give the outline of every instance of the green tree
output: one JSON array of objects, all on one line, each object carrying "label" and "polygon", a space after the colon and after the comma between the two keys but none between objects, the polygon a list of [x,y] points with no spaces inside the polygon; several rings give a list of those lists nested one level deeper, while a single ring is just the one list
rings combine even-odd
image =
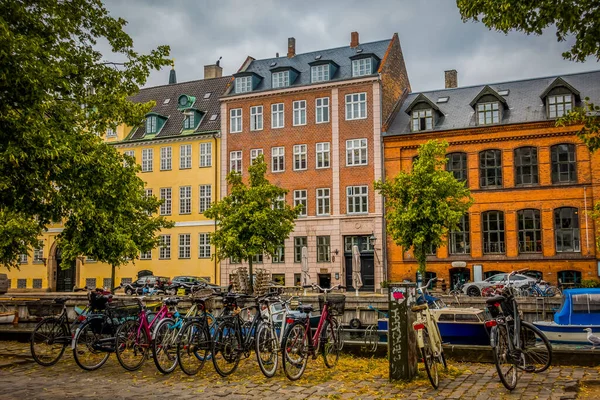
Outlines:
[{"label": "green tree", "polygon": [[385,197],[386,205],[387,230],[396,244],[406,249],[413,248],[414,255],[419,267],[419,272],[424,276],[426,269],[426,259],[427,249],[431,246],[437,249],[442,243],[442,239],[449,231],[457,226],[461,218],[473,203],[469,188],[465,187],[465,183],[457,181],[453,174],[445,170],[447,160],[445,156],[448,143],[431,140],[419,147],[417,158],[410,173],[402,171],[390,181],[376,181],[374,187]]},{"label": "green tree", "polygon": [[551,25],[556,26],[556,37],[559,42],[565,41],[569,37],[574,37],[575,41],[570,50],[562,54],[565,59],[583,62],[589,56],[593,56],[600,61],[600,1],[596,0],[457,0],[457,4],[464,23],[470,20],[480,21],[490,29],[494,29],[506,33],[512,30],[516,30],[529,34],[541,35],[544,29]]},{"label": "green tree", "polygon": [[[8,267],[15,266],[19,254],[39,245],[38,238],[52,221],[63,221],[65,230],[57,238],[66,259],[74,259],[77,255],[84,254],[115,266],[137,256],[138,252],[148,250],[156,244],[155,231],[171,225],[164,218],[155,216],[159,203],[156,199],[143,197],[143,183],[137,175],[133,160],[118,154],[114,148],[103,143],[101,137],[108,128],[123,124],[138,126],[153,104],[134,104],[128,99],[145,83],[150,71],[169,64],[169,47],[161,46],[146,55],[135,53],[132,40],[123,30],[126,20],[111,17],[100,0],[8,0],[0,2],[0,105],[0,263]],[[99,41],[110,45],[109,61],[96,49]]]},{"label": "green tree", "polygon": [[235,259],[248,261],[249,265],[250,283],[250,291],[252,291],[253,257],[260,254],[274,255],[278,247],[283,246],[285,240],[293,230],[295,225],[294,221],[298,216],[301,210],[301,205],[293,208],[280,199],[289,191],[270,183],[265,176],[267,166],[261,154],[249,168],[249,181],[247,185],[243,182],[241,174],[232,171],[227,177],[227,182],[230,186],[230,194],[218,202],[212,204],[210,208],[205,211],[205,216],[217,221],[219,228],[215,233],[211,234],[211,242],[216,248],[216,257],[220,260],[229,257]]}]

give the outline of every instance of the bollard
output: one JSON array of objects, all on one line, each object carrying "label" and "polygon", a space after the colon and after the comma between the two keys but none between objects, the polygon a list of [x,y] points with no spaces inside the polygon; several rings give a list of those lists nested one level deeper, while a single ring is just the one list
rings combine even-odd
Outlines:
[{"label": "bollard", "polygon": [[415,317],[409,308],[416,302],[416,283],[389,283],[389,315],[388,338],[389,381],[399,380],[403,380],[407,381],[412,380],[417,373],[417,358],[416,337],[412,325]]}]

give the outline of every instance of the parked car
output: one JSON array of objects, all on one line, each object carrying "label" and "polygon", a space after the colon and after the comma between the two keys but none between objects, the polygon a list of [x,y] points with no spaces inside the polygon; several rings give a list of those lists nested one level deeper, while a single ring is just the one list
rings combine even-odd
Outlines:
[{"label": "parked car", "polygon": [[171,284],[166,287],[166,293],[171,295],[175,295],[180,288],[184,288],[186,294],[189,294],[192,286],[203,285],[208,288],[219,290],[220,287],[211,283],[205,279],[201,277],[191,276],[175,276],[172,281]]},{"label": "parked car", "polygon": [[1,273],[0,276],[0,294],[4,294],[7,293],[8,289],[9,281],[7,275],[8,274]]},{"label": "parked car", "polygon": [[136,281],[129,284],[122,285],[126,294],[130,295],[135,294],[142,294],[144,288],[153,288],[157,290],[164,291],[167,286],[171,284],[171,280],[167,277],[162,277],[151,275],[147,275],[140,278]]},{"label": "parked car", "polygon": [[[508,273],[500,273],[492,276],[482,281],[472,282],[465,283],[462,289],[464,293],[470,296],[480,296],[482,289],[495,285],[505,285],[509,282],[507,281]],[[511,285],[512,283],[515,287],[519,287],[536,282],[536,279],[522,274],[516,274],[510,277]]]}]

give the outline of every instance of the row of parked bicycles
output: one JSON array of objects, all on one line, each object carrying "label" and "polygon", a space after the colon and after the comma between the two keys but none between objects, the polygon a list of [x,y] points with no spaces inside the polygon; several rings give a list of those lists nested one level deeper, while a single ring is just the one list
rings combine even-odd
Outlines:
[{"label": "row of parked bicycles", "polygon": [[[313,310],[312,305],[298,304],[295,298],[285,298],[276,290],[260,296],[252,296],[230,292],[222,293],[204,285],[196,286],[187,300],[191,305],[185,313],[178,311],[178,305],[184,299],[175,297],[166,298],[156,307],[147,304],[144,296],[125,300],[113,298],[112,293],[99,289],[88,292],[89,303],[73,322],[69,321],[65,298],[54,299],[55,304],[63,306],[60,315],[48,317],[39,322],[31,335],[30,346],[33,358],[39,365],[52,366],[58,362],[70,345],[76,365],[91,372],[103,366],[113,352],[122,367],[129,371],[136,371],[151,357],[160,373],[169,374],[179,367],[185,374],[196,375],[207,362],[212,362],[217,373],[224,377],[234,373],[243,357],[248,359],[254,350],[260,370],[266,377],[274,377],[281,362],[286,376],[292,381],[301,378],[306,368],[309,357],[314,359],[322,354],[326,366],[332,369],[336,364],[343,346],[341,322],[336,318],[344,313],[345,295],[330,291],[344,288],[338,285],[327,290],[315,284],[304,287],[320,291],[319,306],[321,313],[315,328],[311,322],[310,314]],[[219,298],[222,304],[218,314],[212,313]]]}]

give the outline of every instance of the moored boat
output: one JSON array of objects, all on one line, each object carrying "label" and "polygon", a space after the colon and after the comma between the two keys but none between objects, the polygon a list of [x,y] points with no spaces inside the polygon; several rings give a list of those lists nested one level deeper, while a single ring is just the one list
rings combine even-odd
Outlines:
[{"label": "moored boat", "polygon": [[18,314],[17,310],[12,312],[0,312],[0,324],[16,324],[18,321]]},{"label": "moored boat", "polygon": [[489,335],[485,323],[485,315],[483,310],[475,308],[459,308],[445,307],[447,308],[432,309],[430,310],[437,322],[443,342],[451,344],[472,345],[489,345]]}]

